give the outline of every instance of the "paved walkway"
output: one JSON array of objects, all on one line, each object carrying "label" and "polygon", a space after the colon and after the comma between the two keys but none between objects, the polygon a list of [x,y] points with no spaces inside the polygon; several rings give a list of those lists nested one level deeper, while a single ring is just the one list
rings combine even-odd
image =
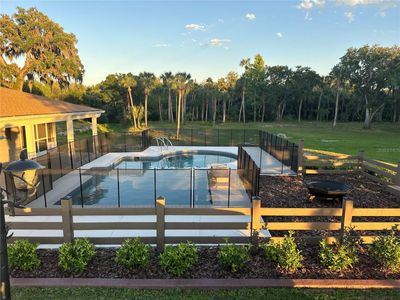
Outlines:
[{"label": "paved walkway", "polygon": [[282,279],[260,278],[246,278],[210,279],[206,278],[194,279],[120,279],[98,278],[11,278],[11,286],[14,288],[56,288],[54,287],[69,288],[85,287],[100,288],[104,287],[113,288],[150,289],[192,288],[190,289],[216,289],[259,288],[328,288],[326,289],[339,288],[366,289],[377,288],[400,289],[400,280],[395,280],[385,279],[381,280],[377,279]]},{"label": "paved walkway", "polygon": [[242,147],[250,156],[254,161],[259,168],[261,175],[296,175],[296,173],[290,169],[290,167],[282,164],[281,162],[260,148],[258,147]]}]

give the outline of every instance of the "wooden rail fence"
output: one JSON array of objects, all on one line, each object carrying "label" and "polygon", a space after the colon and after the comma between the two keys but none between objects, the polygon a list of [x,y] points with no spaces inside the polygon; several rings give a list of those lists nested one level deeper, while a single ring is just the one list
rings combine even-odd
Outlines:
[{"label": "wooden rail fence", "polygon": [[[17,209],[15,221],[10,217],[10,229],[15,230],[28,230],[32,231],[49,230],[57,230],[63,233],[55,236],[41,235],[15,235],[9,240],[23,239],[44,244],[59,244],[73,241],[75,237],[75,231],[108,230],[151,230],[155,232],[154,236],[142,236],[143,241],[150,244],[156,244],[158,249],[162,250],[166,244],[173,244],[189,241],[199,244],[221,244],[226,243],[226,237],[232,243],[250,243],[255,233],[263,229],[269,229],[273,236],[275,230],[283,231],[292,230],[304,232],[314,230],[325,230],[338,233],[328,237],[298,235],[312,242],[326,237],[330,243],[341,239],[345,228],[353,226],[355,230],[364,231],[389,230],[396,225],[400,225],[400,218],[398,222],[354,222],[352,217],[400,217],[400,212],[400,208],[354,208],[352,200],[344,200],[342,208],[262,208],[260,198],[254,197],[251,208],[179,208],[165,207],[165,198],[159,197],[155,208],[82,208],[72,206],[72,199],[62,199],[60,208],[35,208]],[[247,216],[246,220],[222,222],[197,222],[193,221],[173,222],[166,222],[166,216]],[[152,216],[149,221],[133,222],[113,222],[106,219],[102,222],[94,221],[76,221],[73,217],[84,216],[142,216]],[[303,222],[291,221],[285,222],[267,221],[272,217],[337,217],[339,221],[331,222]],[[166,230],[205,230],[209,231],[209,236],[166,236]],[[121,244],[127,237],[97,237],[88,237],[94,244]],[[237,236],[215,236],[215,230],[238,230],[242,234]],[[365,243],[371,243],[376,236],[362,236]],[[20,216],[42,216],[42,218],[28,218],[22,221]],[[56,222],[53,217],[46,221],[46,216],[60,216]],[[277,240],[283,237],[272,237]]]},{"label": "wooden rail fence", "polygon": [[400,195],[400,163],[394,164],[367,158],[366,159],[364,151],[360,151],[357,155],[349,155],[319,150],[309,149],[304,149],[303,151],[299,165],[299,174],[341,174],[359,172],[371,179],[385,184],[392,185],[391,190]]}]

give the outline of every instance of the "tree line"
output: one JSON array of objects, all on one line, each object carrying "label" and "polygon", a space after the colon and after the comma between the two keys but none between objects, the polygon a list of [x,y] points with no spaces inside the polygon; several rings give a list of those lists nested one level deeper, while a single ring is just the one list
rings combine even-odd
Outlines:
[{"label": "tree line", "polygon": [[[338,121],[362,121],[364,129],[370,128],[373,120],[382,121],[400,122],[400,50],[399,46],[385,47],[377,45],[368,45],[358,48],[349,48],[327,75],[323,76],[306,66],[297,66],[293,68],[283,65],[269,65],[259,53],[252,59],[246,58],[241,61],[242,73],[230,72],[224,77],[214,80],[210,77],[202,82],[197,82],[189,73],[181,72],[176,73],[166,72],[158,76],[150,72],[144,72],[137,74],[110,74],[101,82],[92,86],[83,86],[81,82],[84,70],[76,48],[76,38],[71,34],[65,33],[62,28],[36,9],[20,9],[12,16],[2,15],[0,19],[1,44],[0,77],[1,85],[76,103],[84,104],[104,109],[106,112],[100,121],[107,122],[129,122],[136,130],[148,126],[148,120],[159,120],[177,123],[178,135],[180,126],[188,121],[221,122],[257,122],[291,120],[331,121],[334,128]],[[20,68],[12,61],[19,57],[25,57],[25,64]]]}]

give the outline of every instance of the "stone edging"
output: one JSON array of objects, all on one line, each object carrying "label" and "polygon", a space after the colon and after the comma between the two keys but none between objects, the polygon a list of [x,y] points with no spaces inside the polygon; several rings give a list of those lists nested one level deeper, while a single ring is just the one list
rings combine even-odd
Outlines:
[{"label": "stone edging", "polygon": [[187,288],[194,289],[216,289],[220,288],[224,289],[239,288],[268,288],[277,287],[286,288],[290,287],[301,288],[347,288],[356,289],[379,288],[395,288],[400,289],[400,280],[384,280],[362,279],[206,279],[208,278],[200,279],[115,279],[93,278],[11,278],[11,286],[15,288],[26,288],[30,287],[51,288],[59,287],[64,288],[93,287],[124,288],[147,289]]}]

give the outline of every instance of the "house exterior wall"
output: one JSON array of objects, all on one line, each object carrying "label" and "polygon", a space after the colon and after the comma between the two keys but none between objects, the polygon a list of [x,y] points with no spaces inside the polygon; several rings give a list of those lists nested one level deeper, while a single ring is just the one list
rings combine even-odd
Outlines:
[{"label": "house exterior wall", "polygon": [[24,139],[24,134],[23,130],[24,130],[23,126],[14,126],[16,127],[4,128],[2,134],[3,139],[0,139],[0,162],[6,162],[11,161],[17,159],[21,150],[25,146]]},{"label": "house exterior wall", "polygon": [[[0,135],[3,139],[0,139],[0,162],[7,162],[17,159],[21,148],[26,147],[30,158],[34,157],[38,154],[37,147],[38,134],[36,125],[42,124],[53,123],[52,127],[47,129],[47,135],[50,136],[56,137],[56,129],[55,122],[67,122],[67,129],[68,141],[70,142],[74,140],[73,127],[73,120],[86,119],[97,119],[102,113],[91,113],[75,113],[65,114],[43,115],[0,118]],[[57,147],[56,138],[49,143],[47,143],[48,148]],[[5,134],[10,131],[14,131],[8,136]],[[49,131],[53,131],[50,134]]]}]

